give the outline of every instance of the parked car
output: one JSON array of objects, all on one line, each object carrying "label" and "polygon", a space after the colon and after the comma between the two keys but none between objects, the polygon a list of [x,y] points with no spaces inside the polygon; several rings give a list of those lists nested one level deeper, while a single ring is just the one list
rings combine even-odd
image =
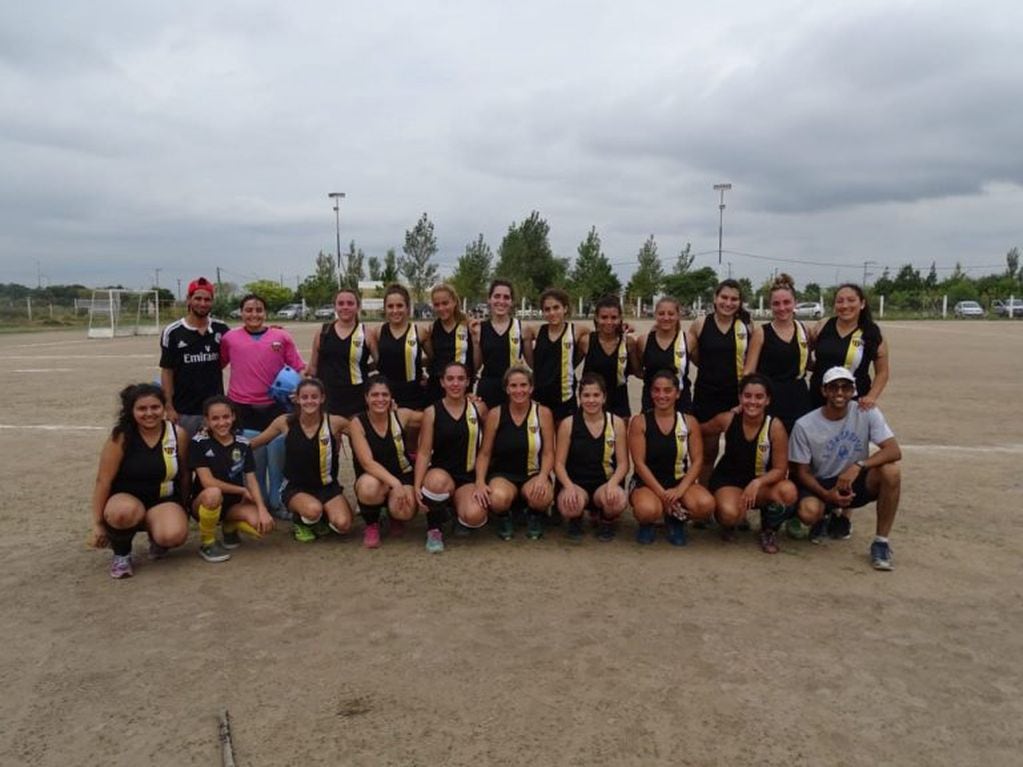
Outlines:
[{"label": "parked car", "polygon": [[1023,298],[1019,299],[994,300],[991,305],[992,311],[998,316],[1009,316],[1010,308],[1012,317],[1023,317]]},{"label": "parked car", "polygon": [[957,302],[954,307],[954,316],[958,318],[981,317],[985,317],[985,311],[977,301],[969,300]]},{"label": "parked car", "polygon": [[229,313],[229,318],[236,319],[241,319],[241,308],[233,308]]},{"label": "parked car", "polygon": [[335,319],[335,311],[333,305],[324,305],[315,310],[314,317],[317,319],[326,320]]},{"label": "parked car", "polygon": [[276,312],[276,317],[280,319],[300,320],[308,318],[309,314],[309,310],[305,308],[302,304],[288,304]]},{"label": "parked car", "polygon": [[805,318],[818,319],[822,318],[824,312],[822,304],[818,302],[804,302],[796,304],[795,315],[798,318]]}]

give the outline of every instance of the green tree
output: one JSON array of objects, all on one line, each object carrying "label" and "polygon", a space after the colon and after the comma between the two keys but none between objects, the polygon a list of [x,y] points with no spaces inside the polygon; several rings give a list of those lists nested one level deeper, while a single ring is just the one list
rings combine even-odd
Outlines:
[{"label": "green tree", "polygon": [[267,303],[267,312],[274,312],[294,300],[294,291],[271,280],[258,280],[245,285],[246,292],[258,295]]},{"label": "green tree", "polygon": [[638,266],[627,285],[627,293],[631,300],[639,299],[650,300],[655,295],[660,292],[664,277],[662,266],[658,255],[656,241],[652,233],[639,250],[637,257]]},{"label": "green tree", "polygon": [[1006,253],[1007,269],[1007,276],[1012,279],[1014,279],[1019,271],[1019,265],[1020,253],[1018,247],[1013,247]]},{"label": "green tree", "polygon": [[380,259],[374,255],[368,258],[367,266],[370,280],[377,281],[381,280],[382,266]]},{"label": "green tree", "polygon": [[460,296],[467,299],[472,303],[485,298],[488,285],[491,279],[493,255],[491,249],[484,240],[482,232],[475,240],[465,245],[465,252],[460,256],[451,280],[453,286]]},{"label": "green tree", "polygon": [[304,299],[309,306],[317,306],[330,303],[337,289],[338,284],[335,258],[330,254],[326,253],[321,250],[316,257],[314,273],[306,277],[299,287],[296,297]]},{"label": "green tree", "polygon": [[385,285],[387,285],[398,282],[400,278],[395,248],[389,248],[386,252],[383,267],[379,277],[380,281]]},{"label": "green tree", "polygon": [[345,258],[345,269],[341,276],[342,286],[350,288],[357,289],[359,281],[363,279],[364,275],[364,271],[363,264],[365,259],[365,255],[361,248],[357,249],[354,240],[352,240]]},{"label": "green tree", "polygon": [[568,265],[566,260],[555,258],[549,244],[549,226],[535,209],[521,224],[513,222],[499,247],[496,274],[511,281],[519,295],[535,302],[540,293],[548,287],[563,283]]},{"label": "green tree", "polygon": [[684,247],[679,251],[673,271],[674,274],[683,274],[691,269],[696,256],[692,252],[692,248],[691,243],[687,242]]},{"label": "green tree", "polygon": [[803,291],[799,294],[804,301],[819,301],[822,294],[821,286],[815,282],[809,282],[805,287]]},{"label": "green tree", "polygon": [[574,294],[585,302],[591,304],[606,295],[621,291],[621,284],[606,256],[601,249],[601,240],[594,225],[579,245],[577,251],[577,257],[570,278]]},{"label": "green tree", "polygon": [[930,289],[936,288],[938,281],[936,266],[936,264],[933,260],[928,274],[924,281],[925,286]]},{"label": "green tree", "polygon": [[923,281],[918,270],[917,270],[910,264],[905,264],[899,270],[893,282],[893,288],[894,292],[909,293],[919,292],[923,287]]},{"label": "green tree", "polygon": [[403,248],[404,256],[398,259],[399,270],[406,277],[415,301],[421,301],[426,290],[435,282],[438,267],[431,261],[437,252],[437,244],[433,225],[425,211],[412,230],[406,230]]},{"label": "green tree", "polygon": [[714,289],[718,282],[717,272],[711,267],[707,266],[696,270],[670,274],[663,279],[663,289],[665,293],[674,297],[684,304],[689,305],[695,304],[698,298],[702,298],[706,302],[712,299]]}]

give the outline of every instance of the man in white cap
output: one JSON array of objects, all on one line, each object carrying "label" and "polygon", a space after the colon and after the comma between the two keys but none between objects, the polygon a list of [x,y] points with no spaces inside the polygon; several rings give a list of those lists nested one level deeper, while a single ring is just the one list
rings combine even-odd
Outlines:
[{"label": "man in white cap", "polygon": [[[893,566],[892,552],[888,539],[898,507],[901,483],[900,465],[901,451],[893,432],[878,408],[862,409],[853,401],[856,392],[854,375],[845,367],[832,367],[823,376],[822,389],[826,404],[799,419],[794,425],[789,444],[789,457],[795,481],[800,490],[797,512],[804,524],[814,525],[810,540],[818,542],[825,524],[829,535],[835,538],[849,538],[851,530],[849,517],[841,512],[877,501],[876,534],[870,548],[871,564],[877,570],[891,570]],[[826,520],[826,512],[835,509],[836,513]],[[870,454],[871,442],[879,448]]]}]

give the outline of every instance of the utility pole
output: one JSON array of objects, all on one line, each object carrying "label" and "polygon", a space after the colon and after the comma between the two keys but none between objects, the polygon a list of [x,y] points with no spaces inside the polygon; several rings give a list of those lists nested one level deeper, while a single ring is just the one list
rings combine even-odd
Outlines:
[{"label": "utility pole", "polygon": [[159,282],[159,278],[162,268],[155,268],[155,288],[159,294],[160,285]]},{"label": "utility pole", "polygon": [[728,264],[728,279],[732,279],[733,276],[732,271],[732,262],[727,262]]},{"label": "utility pole", "polygon": [[723,213],[725,209],[724,196],[726,191],[732,188],[732,183],[722,183],[713,185],[714,190],[720,192],[719,213],[719,245],[718,249],[719,257],[719,266],[722,262],[723,223]]},{"label": "utility pole", "polygon": [[866,289],[868,282],[868,277],[873,276],[873,272],[868,271],[868,266],[874,266],[878,265],[878,262],[871,260],[865,260],[863,263],[863,277],[862,286]]},{"label": "utility pole", "polygon": [[336,236],[337,258],[337,270],[338,288],[340,288],[342,283],[341,251],[340,238],[340,221],[339,217],[340,201],[346,197],[346,193],[342,192],[332,192],[328,194],[328,198],[333,200],[334,204],[333,209],[335,213],[336,221]]},{"label": "utility pole", "polygon": [[177,279],[177,299],[180,303],[181,299],[181,284],[182,280],[179,276]]},{"label": "utility pole", "polygon": [[219,292],[221,285],[221,267],[217,266],[216,269],[216,277],[217,291]]}]

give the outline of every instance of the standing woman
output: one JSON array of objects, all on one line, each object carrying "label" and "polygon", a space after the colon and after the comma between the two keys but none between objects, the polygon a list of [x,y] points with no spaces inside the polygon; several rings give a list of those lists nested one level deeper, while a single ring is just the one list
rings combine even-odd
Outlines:
[{"label": "standing woman", "polygon": [[[221,366],[230,366],[228,397],[236,406],[244,436],[251,438],[264,431],[275,419],[286,412],[286,407],[270,396],[270,389],[280,372],[287,366],[301,374],[305,364],[291,336],[283,329],[271,327],[265,324],[267,313],[265,301],[256,294],[247,294],[240,303],[243,326],[232,330],[223,336],[221,343]],[[284,440],[278,440],[254,452],[256,472],[264,499],[271,510],[281,512],[280,492],[284,467]]]},{"label": "standing woman", "polygon": [[340,535],[349,531],[352,523],[352,513],[338,480],[340,436],[350,423],[347,418],[329,414],[326,409],[327,395],[323,383],[313,378],[305,378],[299,382],[295,392],[296,412],[276,418],[265,431],[251,440],[250,445],[257,446],[282,438],[285,446],[284,483],[281,493],[286,509],[294,515],[293,538],[302,543],[309,543],[332,532]]},{"label": "standing woman", "polygon": [[540,405],[532,399],[533,390],[532,375],[528,368],[516,364],[506,371],[504,379],[507,402],[492,409],[487,416],[483,442],[476,463],[476,485],[475,496],[480,505],[498,518],[497,535],[504,540],[512,539],[515,525],[509,511],[517,500],[527,505],[527,537],[535,541],[543,536],[543,515],[547,513],[553,500],[553,491],[550,476],[554,461],[554,423],[549,409]]},{"label": "standing woman", "polygon": [[142,383],[125,387],[119,394],[121,405],[116,424],[102,449],[92,501],[92,545],[97,548],[112,547],[113,553],[109,576],[118,579],[133,576],[132,542],[136,532],[147,530],[150,541],[150,558],[159,559],[170,549],[184,544],[188,534],[188,521],[182,501],[189,491],[189,476],[186,470],[188,437],[185,430],[166,419],[166,402],[162,389],[154,384]]},{"label": "standing woman", "polygon": [[431,301],[436,318],[423,340],[429,361],[429,379],[427,387],[427,404],[433,403],[446,395],[442,385],[442,377],[449,363],[456,362],[464,366],[468,374],[470,391],[474,375],[474,346],[469,322],[462,311],[457,293],[452,286],[442,282],[431,289]]},{"label": "standing woman", "polygon": [[767,413],[778,418],[789,433],[795,421],[813,408],[805,377],[811,352],[810,335],[805,325],[794,317],[796,300],[792,277],[783,273],[775,279],[770,291],[771,322],[758,326],[753,330],[744,369],[746,375],[755,372],[767,378],[770,383],[771,394]]},{"label": "standing woman", "polygon": [[636,338],[624,332],[621,305],[616,295],[607,295],[596,302],[594,319],[595,331],[579,339],[579,347],[584,357],[583,368],[583,377],[590,373],[598,375],[602,378],[607,396],[606,409],[626,420],[631,416],[627,380],[632,362],[636,357]]},{"label": "standing woman", "polygon": [[560,488],[557,497],[558,510],[568,522],[566,533],[570,539],[581,540],[583,533],[582,521],[584,509],[589,509],[593,515],[599,514],[598,539],[605,542],[614,538],[614,522],[625,509],[628,497],[622,485],[629,469],[629,457],[626,424],[622,418],[606,410],[606,393],[604,378],[590,371],[582,376],[579,395],[580,410],[560,423],[557,432],[554,469]]},{"label": "standing woman", "polygon": [[699,367],[694,386],[693,412],[701,426],[704,454],[701,481],[706,484],[718,453],[720,431],[714,419],[717,415],[738,406],[738,383],[744,372],[746,356],[750,335],[750,315],[743,305],[741,286],[736,280],[727,279],[719,283],[715,291],[712,312],[696,320],[689,330],[693,362]]},{"label": "standing woman", "polygon": [[644,412],[653,408],[650,391],[654,376],[661,371],[668,370],[675,373],[680,393],[677,404],[678,412],[689,412],[691,403],[689,373],[690,351],[690,339],[681,327],[681,305],[674,297],[664,296],[655,305],[655,325],[646,336],[638,338],[633,368],[642,372],[644,382],[641,405]]},{"label": "standing woman", "polygon": [[495,279],[490,285],[488,302],[490,317],[486,320],[472,327],[476,370],[482,369],[476,393],[490,409],[507,402],[504,384],[504,373],[512,366],[524,363],[531,368],[533,363],[533,330],[514,317],[514,296],[512,284],[505,279]]},{"label": "standing woman", "polygon": [[425,405],[426,393],[422,377],[424,373],[424,352],[417,326],[411,319],[411,298],[408,290],[402,285],[396,283],[387,287],[384,296],[384,310],[386,319],[375,332],[377,371],[389,381],[394,400],[401,407],[421,411]]},{"label": "standing woman", "polygon": [[753,507],[761,510],[760,546],[765,553],[773,554],[779,551],[776,538],[777,531],[786,517],[788,507],[794,506],[798,495],[795,485],[786,478],[788,467],[788,434],[780,419],[767,414],[771,400],[770,382],[764,376],[754,373],[744,376],[740,384],[740,413],[729,411],[716,415],[717,425],[725,434],[725,448],[723,456],[714,469],[710,481],[710,491],[714,493],[716,508],[715,514],[724,540],[734,540],[735,529]]},{"label": "standing woman", "polygon": [[[823,406],[822,382],[823,374],[832,367],[844,367],[854,374],[857,398],[860,409],[869,409],[875,406],[885,388],[889,378],[889,358],[887,344],[883,338],[879,326],[873,321],[870,308],[862,288],[847,282],[838,288],[834,302],[835,316],[819,323],[813,332],[815,357],[814,368],[810,383],[810,391],[814,407]],[[870,374],[871,363],[874,368],[874,379]]]},{"label": "standing woman", "polygon": [[470,385],[468,369],[463,362],[451,361],[444,367],[440,380],[444,396],[426,408],[423,414],[415,465],[414,486],[417,501],[425,511],[427,519],[427,551],[440,554],[445,548],[441,527],[452,506],[457,516],[456,524],[468,529],[483,527],[487,520],[487,513],[475,498],[475,466],[483,436],[483,426],[487,412],[484,404],[471,402],[466,396]]},{"label": "standing woman", "polygon": [[376,358],[376,339],[359,319],[361,300],[358,290],[343,288],[337,292],[334,301],[335,321],[323,324],[319,333],[314,337],[310,364],[306,371],[307,377],[318,377],[326,387],[328,412],[350,418],[364,407],[364,386],[370,367],[370,360]]},{"label": "standing woman", "polygon": [[533,353],[536,401],[551,410],[556,425],[576,411],[576,366],[583,356],[579,345],[580,337],[589,335],[589,328],[580,328],[578,336],[574,323],[565,321],[571,299],[565,291],[555,288],[547,288],[540,296],[541,309],[546,322],[537,331]]},{"label": "standing woman", "polygon": [[400,407],[395,409],[391,385],[384,376],[373,376],[368,382],[365,395],[366,409],[352,420],[349,433],[355,460],[356,485],[355,492],[365,524],[363,544],[367,549],[380,547],[379,519],[385,505],[391,522],[391,535],[400,535],[405,523],[413,518],[417,510],[414,489],[413,462],[409,452],[408,428],[419,428],[423,412]]},{"label": "standing woman", "polygon": [[698,484],[703,458],[702,442],[699,425],[694,416],[678,412],[677,403],[680,393],[676,372],[667,370],[655,373],[650,382],[650,394],[654,408],[632,418],[628,432],[629,447],[634,469],[633,489],[630,500],[638,527],[635,540],[641,544],[653,544],[656,537],[655,524],[662,520],[666,523],[668,540],[674,546],[684,546],[687,542],[685,520],[707,521],[714,512],[714,499],[706,489]]}]

